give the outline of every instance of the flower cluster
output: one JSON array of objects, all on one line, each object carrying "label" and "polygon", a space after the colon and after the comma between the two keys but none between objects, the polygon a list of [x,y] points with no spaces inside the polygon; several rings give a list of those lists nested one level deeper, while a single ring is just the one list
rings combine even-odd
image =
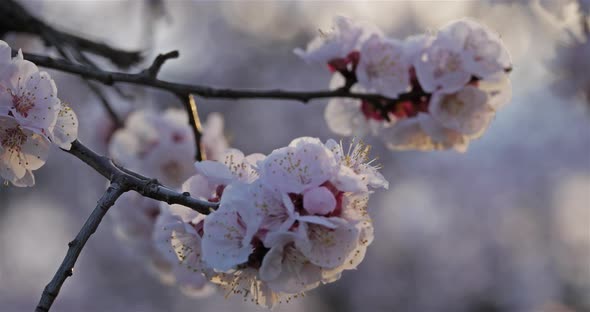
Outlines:
[{"label": "flower cluster", "polygon": [[292,297],[314,288],[321,283],[329,283],[339,279],[343,271],[356,268],[363,258],[367,247],[373,240],[373,229],[370,217],[366,212],[368,196],[376,188],[388,188],[388,183],[368,159],[369,146],[361,144],[352,145],[346,153],[340,144],[330,140],[324,144],[318,139],[306,137],[294,140],[286,147],[275,150],[269,155],[254,154],[247,156],[237,150],[229,149],[219,161],[205,161],[196,163],[197,173],[184,184],[183,189],[193,196],[221,203],[217,210],[206,216],[181,206],[173,205],[160,215],[154,239],[161,250],[167,252],[172,259],[180,262],[190,270],[204,274],[211,282],[221,285],[229,293],[240,294],[258,304],[272,308],[283,297],[288,301]]},{"label": "flower cluster", "polygon": [[69,149],[72,143],[77,137],[78,122],[75,113],[57,97],[57,87],[47,72],[40,71],[35,64],[24,59],[21,50],[13,59],[11,49],[4,41],[0,41],[0,176],[16,186],[32,186],[35,182],[33,171],[44,165],[52,142],[61,148]]},{"label": "flower cluster", "polygon": [[[137,172],[157,179],[169,187],[176,189],[180,189],[184,181],[196,173],[193,163],[196,151],[194,136],[189,124],[186,112],[182,110],[170,109],[162,113],[150,110],[135,111],[127,118],[125,127],[116,131],[110,143],[109,152],[115,162]],[[201,274],[190,274],[185,266],[179,266],[177,260],[171,261],[155,247],[152,239],[157,218],[161,215],[160,202],[144,197],[137,193],[127,193],[122,195],[111,210],[111,215],[114,222],[116,233],[130,245],[133,253],[148,261],[150,266],[164,284],[176,284],[187,295],[201,297],[210,294],[213,288]],[[228,147],[223,133],[223,118],[217,114],[211,114],[203,125],[202,146],[210,159],[216,159]]]},{"label": "flower cluster", "polygon": [[434,34],[412,36],[403,41],[389,38],[374,30],[364,28],[345,18],[337,17],[333,32],[323,32],[309,44],[306,50],[296,49],[295,53],[308,62],[325,63],[335,73],[331,82],[331,88],[342,88],[361,93],[378,93],[384,97],[368,100],[360,100],[348,98],[335,98],[330,101],[325,112],[325,117],[330,128],[337,134],[362,136],[370,132],[380,137],[389,148],[399,150],[429,150],[454,148],[459,151],[465,151],[470,140],[481,136],[495,115],[495,111],[511,100],[511,87],[506,73],[511,69],[510,58],[498,35],[476,22],[464,19],[446,25]]}]

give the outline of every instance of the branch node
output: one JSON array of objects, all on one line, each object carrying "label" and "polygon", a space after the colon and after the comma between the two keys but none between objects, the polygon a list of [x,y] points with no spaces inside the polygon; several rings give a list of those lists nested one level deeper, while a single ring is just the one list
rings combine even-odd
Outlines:
[{"label": "branch node", "polygon": [[142,72],[142,74],[150,78],[155,79],[156,79],[158,74],[161,69],[161,68],[166,61],[171,59],[178,58],[180,53],[176,50],[167,53],[161,54],[158,55],[153,62],[150,67]]}]

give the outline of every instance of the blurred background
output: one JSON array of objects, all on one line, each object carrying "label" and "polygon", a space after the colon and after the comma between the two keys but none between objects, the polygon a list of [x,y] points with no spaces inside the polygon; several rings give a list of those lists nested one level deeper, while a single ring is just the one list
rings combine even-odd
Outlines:
[{"label": "blurred background", "polygon": [[[156,54],[179,49],[181,58],[165,63],[160,79],[224,87],[306,90],[328,88],[329,73],[324,67],[306,65],[291,52],[296,47],[304,47],[320,28],[328,28],[335,14],[373,22],[391,36],[399,38],[430,31],[456,18],[472,17],[500,33],[513,57],[514,70],[511,74],[514,95],[511,103],[500,111],[484,137],[471,143],[468,152],[390,152],[374,138],[367,138],[384,169],[391,190],[374,193],[369,208],[375,222],[375,240],[358,270],[345,272],[340,281],[311,290],[305,297],[279,306],[275,311],[406,311],[551,312],[590,311],[590,115],[587,94],[590,89],[590,63],[575,1],[377,2],[212,2],[183,0],[117,1],[53,1],[31,0],[22,2],[31,12],[59,29],[77,33],[118,47],[144,50],[147,66]],[[32,188],[0,187],[0,312],[32,311],[45,287],[64,257],[68,244],[94,207],[107,182],[72,156],[55,150],[45,167],[36,172],[37,184]],[[184,297],[177,288],[164,286],[148,271],[143,259],[138,259],[113,233],[112,220],[106,219],[87,245],[76,266],[73,277],[67,280],[54,306],[55,311],[264,311],[237,298],[224,299],[222,292],[201,300]],[[226,131],[232,145],[248,153],[268,153],[302,135],[333,139],[322,117],[326,99],[305,104],[290,101],[250,100],[233,101],[197,99],[202,119],[210,112],[222,112],[226,121]],[[80,140],[104,154],[111,124],[97,98],[77,76],[50,71],[58,86],[60,97],[73,106],[80,120]],[[177,99],[165,93],[144,88],[120,85],[127,97],[100,86],[121,115],[140,107],[181,106]],[[33,36],[9,35],[5,39],[13,47],[40,54],[56,55]],[[96,59],[106,69],[110,63]]]}]

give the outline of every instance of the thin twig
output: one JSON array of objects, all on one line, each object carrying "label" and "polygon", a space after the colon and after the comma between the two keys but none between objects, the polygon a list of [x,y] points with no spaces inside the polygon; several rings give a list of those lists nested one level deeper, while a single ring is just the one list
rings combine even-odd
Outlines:
[{"label": "thin twig", "polygon": [[89,238],[96,230],[109,209],[122,194],[127,191],[124,186],[115,181],[107,189],[98,202],[96,207],[88,218],[75,238],[68,245],[68,250],[65,257],[51,281],[47,285],[44,290],[35,311],[38,312],[48,312],[58,295],[65,280],[73,274],[74,266],[81,252]]}]

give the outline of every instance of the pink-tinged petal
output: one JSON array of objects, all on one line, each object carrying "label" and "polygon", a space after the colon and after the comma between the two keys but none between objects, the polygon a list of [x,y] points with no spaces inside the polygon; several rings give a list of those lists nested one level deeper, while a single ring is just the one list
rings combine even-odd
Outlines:
[{"label": "pink-tinged petal", "polygon": [[307,260],[304,255],[291,245],[286,245],[282,250],[282,271],[273,279],[268,281],[269,287],[275,291],[294,294],[306,291],[315,288],[319,285],[321,278],[321,269]]},{"label": "pink-tinged petal", "polygon": [[45,164],[46,161],[49,154],[50,146],[50,141],[45,137],[37,134],[33,134],[25,131],[28,136],[26,141],[21,147],[21,151],[22,163],[24,167],[30,170],[34,170],[38,169]]},{"label": "pink-tinged petal", "polygon": [[[252,201],[255,209],[263,216],[260,224],[260,228],[267,231],[274,231],[282,227],[286,227],[287,229],[293,224],[294,219],[288,224],[284,224],[289,218],[289,212],[287,208],[283,203],[281,195],[270,190],[257,180],[250,188],[250,195],[249,197]],[[287,196],[287,201],[291,206],[291,213],[294,211],[293,204]]]},{"label": "pink-tinged petal", "polygon": [[470,136],[481,132],[486,129],[489,123],[495,114],[495,110],[488,104],[488,96],[484,91],[472,86],[468,86],[455,93],[450,94],[441,92],[435,92],[431,99],[429,109],[431,114],[442,126]]},{"label": "pink-tinged petal", "polygon": [[[242,182],[249,183],[253,182],[258,176],[257,172],[253,166],[254,164],[249,162],[247,157],[240,151],[236,149],[227,149],[224,153],[220,158],[220,162],[228,167],[233,177],[238,180]],[[251,159],[256,160],[257,156],[255,156]]]},{"label": "pink-tinged petal", "polygon": [[211,267],[220,271],[227,271],[232,269],[241,264],[246,263],[253,249],[251,245],[243,245],[243,239],[246,231],[242,227],[238,221],[239,215],[234,211],[224,211],[220,209],[210,215],[205,219],[204,234],[202,243],[203,253],[202,252],[203,260]]},{"label": "pink-tinged petal", "polygon": [[358,78],[360,84],[370,91],[375,91],[393,98],[397,97],[400,93],[407,92],[410,87],[410,64],[406,60],[404,46],[400,41],[385,38],[378,35],[372,35],[363,45],[360,53],[361,57],[356,71]]},{"label": "pink-tinged petal", "polygon": [[[222,286],[227,294],[235,294],[241,296],[246,300],[267,308],[271,308],[280,302],[280,294],[275,292],[269,288],[267,283],[263,282],[258,279],[258,270],[251,268],[246,268],[229,273],[216,272],[210,276],[210,280],[214,283]],[[252,299],[248,299],[249,296]]]},{"label": "pink-tinged petal", "polygon": [[251,243],[252,237],[258,230],[263,216],[253,207],[251,199],[248,196],[248,185],[244,184],[231,184],[225,189],[221,200],[219,209],[207,216],[204,225],[204,231],[202,244],[203,252],[203,260],[213,268],[219,271],[227,271],[239,265],[247,262],[249,256],[253,250]]},{"label": "pink-tinged petal", "polygon": [[480,78],[484,78],[492,74],[503,71],[511,66],[511,61],[508,52],[499,36],[485,26],[469,19],[463,19],[448,24],[442,28],[440,32],[447,36],[454,38],[464,50],[466,55],[466,68],[476,76]]},{"label": "pink-tinged petal", "polygon": [[303,204],[305,210],[309,213],[313,215],[327,215],[335,209],[336,205],[336,200],[332,192],[325,187],[318,187],[307,190],[305,193],[304,191]]},{"label": "pink-tinged petal", "polygon": [[63,149],[69,150],[71,147],[71,143],[77,139],[78,133],[78,120],[76,115],[74,111],[69,107],[63,104],[62,105],[57,120],[50,137],[53,143]]},{"label": "pink-tinged petal", "polygon": [[271,289],[278,292],[283,292],[291,294],[302,292],[317,287],[321,278],[321,273],[320,268],[310,263],[303,254],[294,247],[293,242],[298,238],[298,234],[293,232],[273,232],[268,235],[266,241],[270,249],[264,258],[261,266],[259,275],[261,280],[267,282]]},{"label": "pink-tinged petal", "polygon": [[5,149],[0,157],[1,165],[3,166],[2,170],[4,178],[8,180],[14,180],[22,178],[26,172],[26,170],[22,156],[19,152],[15,151],[9,151]]},{"label": "pink-tinged petal", "polygon": [[190,224],[184,222],[178,217],[168,213],[162,213],[158,218],[154,227],[153,239],[156,248],[162,256],[172,263],[177,263],[185,267],[190,270],[203,272],[206,268],[201,257],[201,239],[194,227]]},{"label": "pink-tinged petal", "polygon": [[337,169],[336,161],[331,153],[318,139],[312,138],[300,138],[295,140],[287,147],[275,150],[262,162],[261,175],[261,179],[268,185],[273,187],[278,191],[286,193],[302,193],[304,190],[318,186],[331,178],[335,173]]},{"label": "pink-tinged petal", "polygon": [[[179,261],[176,251],[177,246],[173,246],[173,232],[181,232],[186,229],[183,221],[178,217],[168,212],[166,213],[161,213],[157,218],[153,228],[152,240],[155,248],[168,262],[175,263]],[[189,233],[192,232],[188,228]],[[196,235],[196,232],[192,233]]]},{"label": "pink-tinged petal", "polygon": [[345,192],[362,192],[368,190],[367,186],[367,182],[364,176],[356,173],[354,170],[347,166],[341,165],[340,169],[337,174],[335,178],[331,181],[338,190]]},{"label": "pink-tinged petal", "polygon": [[332,275],[338,271],[354,269],[361,263],[364,258],[367,248],[372,242],[374,238],[374,231],[371,219],[366,215],[367,195],[353,195],[343,197],[343,218],[349,220],[355,220],[355,226],[359,231],[359,237],[354,251],[350,252],[346,260],[339,266],[333,269],[331,274],[328,269],[323,271],[324,275]]},{"label": "pink-tinged petal", "polygon": [[301,228],[307,236],[307,239],[300,239],[295,242],[296,248],[301,251],[303,255],[308,258],[310,262],[323,268],[333,268],[339,266],[348,258],[349,254],[355,250],[358,244],[358,240],[360,232],[354,225],[346,222],[340,222],[337,228],[331,229],[321,225],[311,224],[300,224]]},{"label": "pink-tinged petal", "polygon": [[414,64],[418,81],[425,92],[433,92],[437,90],[442,90],[446,92],[455,92],[467,84],[471,78],[471,73],[465,69],[465,57],[461,48],[462,48],[453,38],[449,38],[445,36],[438,36],[431,44],[430,46],[426,47],[420,57],[416,59]]},{"label": "pink-tinged petal", "polygon": [[452,129],[446,128],[444,127],[430,115],[421,113],[417,117],[421,127],[431,138],[435,149],[454,149],[459,152],[465,152],[467,148],[469,141],[468,137]]},{"label": "pink-tinged petal", "polygon": [[283,245],[278,245],[280,246],[273,247],[267,252],[263,259],[260,269],[259,273],[261,281],[270,281],[276,279],[280,275],[283,268]]},{"label": "pink-tinged petal", "polygon": [[258,164],[263,161],[266,157],[266,155],[259,153],[254,153],[249,155],[245,158],[248,164],[249,163],[257,172],[258,170]]},{"label": "pink-tinged petal", "polygon": [[14,180],[11,181],[12,184],[17,187],[29,187],[34,186],[35,182],[35,178],[32,172],[33,171],[27,170],[24,175],[24,176],[18,179]]},{"label": "pink-tinged petal", "polygon": [[[6,82],[10,83],[10,87],[13,88],[13,92],[17,93],[20,88],[24,88],[25,83],[34,75],[39,72],[38,67],[33,63],[29,61],[22,59],[22,54],[19,49],[20,60],[18,56],[13,60],[12,64],[14,68],[10,77],[6,77],[10,80]],[[5,87],[9,87],[7,84]]]},{"label": "pink-tinged petal", "polygon": [[305,50],[298,48],[293,51],[306,62],[311,63],[320,63],[325,64],[333,59],[345,57],[349,53],[353,51],[357,45],[359,39],[363,33],[363,29],[347,18],[338,16],[333,19],[333,31],[322,32],[308,44]]},{"label": "pink-tinged petal", "polygon": [[182,188],[182,192],[187,192],[193,197],[202,199],[207,200],[211,198],[215,193],[217,185],[211,183],[207,177],[198,174],[191,177],[183,183]]},{"label": "pink-tinged petal", "polygon": [[375,167],[369,166],[365,166],[363,174],[368,178],[368,185],[372,188],[381,188],[388,189],[389,187],[389,183],[385,178]]},{"label": "pink-tinged petal", "polygon": [[[289,217],[289,213],[282,200],[281,195],[267,188],[264,184],[259,181],[255,181],[250,187],[250,194],[249,198],[252,200],[254,208],[258,210],[263,216],[260,227],[265,230],[272,231],[277,230]],[[291,206],[293,205],[291,201]]]},{"label": "pink-tinged petal", "polygon": [[224,164],[220,162],[214,161],[205,160],[200,162],[194,163],[198,173],[206,177],[208,181],[212,184],[219,185],[227,185],[233,181],[234,177],[229,168]]},{"label": "pink-tinged petal", "polygon": [[409,118],[396,121],[392,126],[383,129],[380,135],[386,146],[388,148],[392,150],[412,150],[429,151],[435,149],[435,145],[433,142],[431,137],[421,128],[419,120],[415,118]]}]

